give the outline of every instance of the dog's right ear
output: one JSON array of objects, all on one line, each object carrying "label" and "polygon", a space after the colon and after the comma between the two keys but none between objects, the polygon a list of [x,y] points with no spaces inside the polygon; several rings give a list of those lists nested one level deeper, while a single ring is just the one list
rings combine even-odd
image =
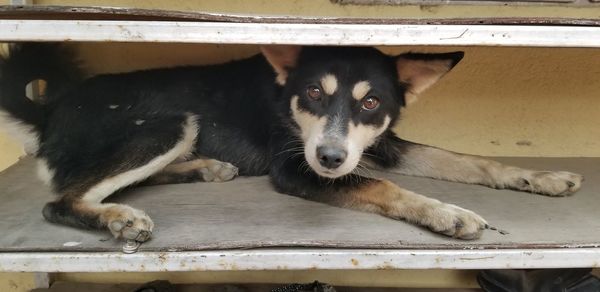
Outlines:
[{"label": "dog's right ear", "polygon": [[288,71],[296,66],[297,61],[301,51],[302,46],[282,45],[270,45],[266,46],[261,46],[262,55],[263,54],[274,69],[277,74],[276,82],[281,85],[285,85],[288,75]]},{"label": "dog's right ear", "polygon": [[416,101],[417,96],[439,80],[444,75],[452,69],[456,64],[460,62],[465,53],[459,50],[458,52],[426,54],[420,53],[408,53],[397,56],[396,62],[396,66],[398,73],[399,80],[408,87],[405,97],[406,105]]}]

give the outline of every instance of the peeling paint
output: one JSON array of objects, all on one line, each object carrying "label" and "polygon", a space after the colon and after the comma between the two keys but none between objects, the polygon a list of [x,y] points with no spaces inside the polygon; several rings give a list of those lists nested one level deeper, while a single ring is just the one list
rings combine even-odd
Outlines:
[{"label": "peeling paint", "polygon": [[460,260],[469,261],[478,260],[493,259],[496,257],[494,256],[488,256],[486,257],[463,257],[459,258]]},{"label": "peeling paint", "polygon": [[550,249],[482,249],[460,250],[372,250],[333,249],[329,250],[315,249],[251,250],[247,251],[235,250],[224,252],[140,252],[127,255],[115,252],[77,253],[70,252],[54,253],[0,253],[0,271],[74,272],[103,272],[204,271],[281,270],[358,269],[430,269],[434,268],[453,269],[532,268],[549,268],[559,266],[570,268],[598,266],[599,248],[554,248]]}]

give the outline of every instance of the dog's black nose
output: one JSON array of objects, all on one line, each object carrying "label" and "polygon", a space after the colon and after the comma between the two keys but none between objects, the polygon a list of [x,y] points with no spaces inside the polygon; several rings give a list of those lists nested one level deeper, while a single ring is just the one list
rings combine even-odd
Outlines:
[{"label": "dog's black nose", "polygon": [[317,156],[321,165],[326,168],[330,169],[334,169],[338,168],[342,164],[343,164],[347,156],[347,152],[344,150],[337,147],[325,146],[318,146],[317,149]]}]

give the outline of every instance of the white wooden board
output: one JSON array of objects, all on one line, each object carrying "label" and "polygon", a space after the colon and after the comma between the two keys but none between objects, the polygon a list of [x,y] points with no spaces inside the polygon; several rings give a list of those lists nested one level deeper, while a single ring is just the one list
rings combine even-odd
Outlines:
[{"label": "white wooden board", "polygon": [[101,42],[167,42],[190,43],[253,44],[343,45],[361,45],[368,46],[391,45],[486,46],[528,46],[551,47],[600,47],[600,27],[588,26],[501,25],[413,25],[391,24],[334,24],[312,23],[241,23],[207,22],[155,21],[109,21],[87,20],[0,20],[0,41],[8,42],[17,41],[78,41]]}]

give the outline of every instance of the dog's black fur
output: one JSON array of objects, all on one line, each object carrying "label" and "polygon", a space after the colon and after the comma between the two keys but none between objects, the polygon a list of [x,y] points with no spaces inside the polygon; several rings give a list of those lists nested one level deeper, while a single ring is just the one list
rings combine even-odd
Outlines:
[{"label": "dog's black fur", "polygon": [[[486,221],[469,211],[407,192],[388,182],[358,175],[351,164],[349,172],[332,174],[327,168],[307,163],[308,136],[320,139],[316,146],[332,146],[335,153],[358,152],[360,159],[371,166],[387,169],[400,168],[398,172],[461,181],[419,169],[402,170],[403,165],[420,167],[409,150],[424,147],[400,139],[390,130],[397,120],[407,94],[417,94],[429,85],[419,88],[419,78],[435,81],[458,63],[463,56],[462,52],[439,54],[406,54],[394,57],[385,55],[372,48],[325,47],[290,48],[263,48],[264,54],[220,65],[153,70],[99,76],[83,80],[76,62],[63,47],[53,44],[26,44],[16,46],[0,66],[0,105],[9,118],[23,123],[38,143],[34,153],[51,171],[51,184],[61,198],[45,207],[43,214],[50,221],[71,225],[95,228],[109,228],[116,236],[143,241],[149,238],[153,226],[144,213],[126,206],[100,203],[109,193],[98,195],[95,186],[146,165],[175,147],[185,139],[185,130],[195,118],[197,125],[192,157],[206,157],[233,164],[239,169],[239,174],[248,176],[269,175],[274,186],[280,192],[341,206],[378,213],[386,216],[413,221],[448,235],[464,238],[478,237]],[[160,177],[160,168],[133,178],[134,183],[145,180],[164,183],[208,180],[197,171],[180,168]],[[33,102],[24,96],[25,84],[37,78],[48,81],[47,95],[43,102]],[[370,86],[364,97],[354,97],[353,85],[366,80]],[[362,140],[363,149],[351,150],[344,139]],[[365,109],[364,102],[367,97],[377,99],[379,105],[373,110]],[[307,135],[321,117],[323,133]],[[469,182],[505,187],[497,182],[488,182],[483,179]],[[320,95],[316,100],[307,95],[307,88],[318,91]],[[191,160],[189,154],[180,152],[179,159]],[[323,78],[328,74],[334,76],[328,86]],[[363,134],[350,138],[352,130]],[[327,157],[320,154],[318,160]],[[126,187],[130,182],[116,188]]]}]

